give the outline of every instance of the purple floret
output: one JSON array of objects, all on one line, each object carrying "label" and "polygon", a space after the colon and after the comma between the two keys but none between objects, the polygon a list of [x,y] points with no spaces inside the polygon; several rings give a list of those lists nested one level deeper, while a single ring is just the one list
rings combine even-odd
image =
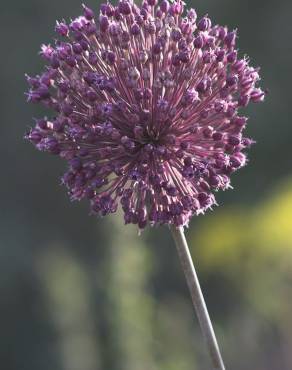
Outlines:
[{"label": "purple floret", "polygon": [[116,7],[108,3],[101,5],[100,15],[96,17],[91,9],[83,5],[84,14],[70,23],[57,22],[56,30],[60,37],[54,47],[43,45],[41,54],[48,64],[43,75],[27,78],[29,84],[28,101],[39,102],[55,111],[54,119],[41,118],[26,136],[38,149],[58,155],[68,161],[69,168],[62,178],[73,200],[88,199],[93,213],[103,216],[115,212],[120,205],[124,212],[125,222],[137,224],[140,229],[149,224],[162,224],[187,225],[191,217],[204,212],[216,204],[214,191],[230,188],[230,174],[246,164],[246,156],[243,152],[252,144],[252,140],[242,135],[247,119],[239,115],[239,110],[252,102],[262,102],[266,93],[256,86],[259,79],[259,70],[251,67],[247,58],[240,59],[235,48],[236,32],[217,25],[213,26],[210,19],[206,16],[197,20],[196,12],[191,8],[184,17],[184,3],[177,0],[171,3],[164,0],[158,4],[153,0],[143,1],[141,7],[129,0],[121,0]]}]

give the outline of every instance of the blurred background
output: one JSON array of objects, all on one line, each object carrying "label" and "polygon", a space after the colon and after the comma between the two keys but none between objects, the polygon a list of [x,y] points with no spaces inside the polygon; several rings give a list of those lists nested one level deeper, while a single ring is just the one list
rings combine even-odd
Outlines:
[{"label": "blurred background", "polygon": [[[32,118],[43,114],[39,107],[26,104],[24,93],[27,89],[24,73],[35,75],[42,70],[43,62],[37,55],[40,44],[50,42],[54,35],[55,20],[78,16],[81,11],[80,0],[16,0],[2,1],[0,6],[1,48],[0,68],[1,80],[1,150],[0,272],[0,369],[8,370],[206,370],[210,367],[173,242],[166,227],[148,229],[138,237],[136,227],[124,226],[119,215],[103,219],[89,218],[87,204],[70,202],[59,180],[66,166],[59,158],[38,152],[23,140],[23,134],[33,123]],[[239,29],[239,49],[251,56],[252,64],[261,66],[262,85],[271,91],[264,104],[251,107],[247,114],[251,116],[247,133],[258,142],[249,152],[250,164],[233,176],[234,190],[218,194],[219,207],[206,215],[193,219],[187,234],[209,308],[223,352],[227,369],[292,370],[292,186],[291,146],[292,132],[291,76],[292,54],[291,0],[195,0],[187,4],[196,8],[199,15],[209,14],[213,21]],[[98,0],[87,0],[87,5],[98,8]]]}]

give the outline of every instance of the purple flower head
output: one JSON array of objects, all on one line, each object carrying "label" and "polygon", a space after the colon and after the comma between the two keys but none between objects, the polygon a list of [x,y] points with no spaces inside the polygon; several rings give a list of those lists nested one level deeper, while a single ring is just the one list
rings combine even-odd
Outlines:
[{"label": "purple flower head", "polygon": [[238,112],[251,102],[257,103],[264,100],[265,93],[256,85],[259,80],[259,70],[250,66],[247,58],[240,59],[235,48],[237,32],[217,25],[213,26],[209,17],[197,18],[195,10],[191,9],[184,15],[184,3],[179,0],[170,3],[164,0],[157,4],[155,0],[144,0],[141,7],[129,0],[120,0],[117,6],[103,3],[99,16],[84,5],[84,14],[70,23],[57,22],[56,31],[60,37],[54,46],[42,46],[41,54],[48,64],[44,72],[36,77],[27,77],[30,88],[27,101],[40,102],[55,111],[54,118],[41,118],[26,136],[38,149],[58,155],[68,161],[69,168],[62,179],[73,200],[88,199],[94,214],[104,215],[115,212],[120,205],[123,210],[126,223],[138,224],[139,228],[143,228],[148,224],[163,224],[186,225],[193,215],[203,213],[215,204],[214,191],[230,187],[230,174],[246,164],[245,149],[252,145],[252,140],[242,136],[247,119]]}]

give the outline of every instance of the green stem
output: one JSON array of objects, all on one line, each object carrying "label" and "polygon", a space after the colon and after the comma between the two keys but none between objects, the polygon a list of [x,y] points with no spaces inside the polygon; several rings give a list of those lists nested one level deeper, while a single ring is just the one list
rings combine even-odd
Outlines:
[{"label": "green stem", "polygon": [[170,229],[176,245],[183,270],[185,275],[192,299],[193,303],[199,322],[212,362],[214,370],[225,370],[224,364],[221,355],[212,324],[203,295],[201,290],[200,285],[188,246],[184,233],[183,227],[176,227],[171,224]]}]

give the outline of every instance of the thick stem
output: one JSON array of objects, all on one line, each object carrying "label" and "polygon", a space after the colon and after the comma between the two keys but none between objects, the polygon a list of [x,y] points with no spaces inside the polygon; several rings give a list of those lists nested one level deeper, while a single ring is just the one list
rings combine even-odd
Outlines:
[{"label": "thick stem", "polygon": [[203,334],[210,354],[214,370],[225,370],[224,364],[221,355],[212,324],[210,319],[205,301],[201,290],[200,285],[187,243],[184,233],[183,227],[176,227],[171,224],[170,228],[175,241],[181,263],[187,282],[191,295],[193,303],[199,322]]}]

